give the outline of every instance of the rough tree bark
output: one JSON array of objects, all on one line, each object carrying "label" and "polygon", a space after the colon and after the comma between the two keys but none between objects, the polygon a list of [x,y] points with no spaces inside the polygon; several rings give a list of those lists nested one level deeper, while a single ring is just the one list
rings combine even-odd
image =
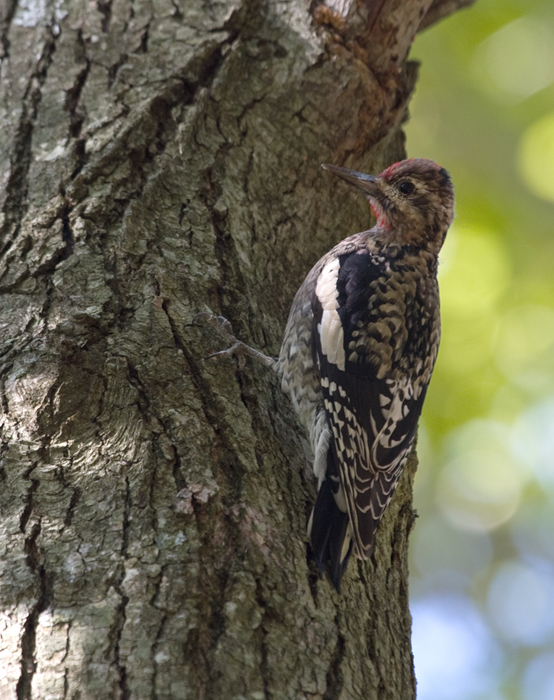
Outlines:
[{"label": "rough tree bark", "polygon": [[369,213],[363,199],[318,167],[324,161],[375,172],[404,155],[401,127],[416,77],[416,65],[405,60],[416,30],[470,2],[466,0],[335,1],[331,6],[292,0],[5,0],[1,16],[0,173],[1,200],[0,313],[1,429],[0,698],[297,700],[373,699],[408,700],[415,696],[407,589],[407,539],[414,517],[411,507],[412,460],[381,527],[374,562],[350,564],[339,598],[327,580],[319,580],[307,555],[305,528],[315,489],[306,469],[303,434],[274,376],[251,363],[239,374],[233,361],[204,359],[223,344],[212,330],[191,325],[194,314],[208,308],[230,319],[239,338],[276,355],[291,299],[313,262],[341,238],[369,225]]}]

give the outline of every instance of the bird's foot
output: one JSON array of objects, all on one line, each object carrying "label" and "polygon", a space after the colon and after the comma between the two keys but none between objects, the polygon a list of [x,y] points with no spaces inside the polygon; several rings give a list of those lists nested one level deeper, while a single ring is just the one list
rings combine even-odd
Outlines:
[{"label": "bird's foot", "polygon": [[274,370],[278,359],[269,357],[238,340],[233,334],[232,326],[228,320],[222,316],[216,316],[208,312],[200,312],[194,316],[193,322],[205,321],[214,327],[225,340],[231,345],[228,349],[210,354],[207,359],[219,357],[229,358],[236,357],[239,371],[243,371],[245,364],[246,356],[251,357],[263,365]]}]

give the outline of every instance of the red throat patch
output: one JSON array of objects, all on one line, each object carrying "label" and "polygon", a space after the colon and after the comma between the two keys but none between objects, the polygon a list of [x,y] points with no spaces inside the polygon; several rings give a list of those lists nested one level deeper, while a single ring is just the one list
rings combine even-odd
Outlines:
[{"label": "red throat patch", "polygon": [[376,218],[376,222],[379,227],[387,229],[391,227],[390,226],[385,217],[382,207],[376,202],[372,200],[369,200],[371,209]]}]

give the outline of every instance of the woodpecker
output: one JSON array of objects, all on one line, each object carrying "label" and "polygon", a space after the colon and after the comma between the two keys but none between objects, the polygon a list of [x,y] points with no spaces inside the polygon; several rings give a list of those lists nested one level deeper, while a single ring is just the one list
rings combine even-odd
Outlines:
[{"label": "woodpecker", "polygon": [[248,354],[280,374],[282,389],[289,397],[309,435],[313,454],[313,470],[320,488],[307,528],[314,558],[322,576],[326,568],[337,591],[352,551],[361,559],[371,558],[378,524],[392,496],[416,436],[417,426],[439,347],[440,333],[439,294],[437,280],[438,255],[454,214],[453,186],[448,171],[428,159],[409,159],[392,165],[376,177],[328,164],[321,166],[363,191],[376,217],[375,227],[344,239],[315,264],[294,298],[278,359],[269,358],[237,341],[226,319],[203,314],[234,346],[216,355]]}]

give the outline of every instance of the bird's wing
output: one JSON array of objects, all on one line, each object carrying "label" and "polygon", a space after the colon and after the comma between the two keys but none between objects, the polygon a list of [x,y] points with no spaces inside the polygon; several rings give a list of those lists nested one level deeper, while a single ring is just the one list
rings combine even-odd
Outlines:
[{"label": "bird's wing", "polygon": [[[358,555],[365,557],[371,556],[375,532],[383,512],[390,500],[413,442],[425,394],[426,383],[419,380],[422,368],[421,351],[426,345],[425,338],[414,343],[414,334],[427,331],[411,327],[409,315],[417,314],[414,285],[408,274],[392,272],[386,261],[372,255],[365,249],[332,260],[324,266],[318,278],[312,302],[314,316],[312,337],[315,363],[319,366],[325,409],[332,433],[331,445],[337,474],[333,474],[333,464],[328,469],[328,476],[333,482],[337,505],[345,502]],[[405,356],[406,350],[418,347],[420,352],[412,358]]]}]

